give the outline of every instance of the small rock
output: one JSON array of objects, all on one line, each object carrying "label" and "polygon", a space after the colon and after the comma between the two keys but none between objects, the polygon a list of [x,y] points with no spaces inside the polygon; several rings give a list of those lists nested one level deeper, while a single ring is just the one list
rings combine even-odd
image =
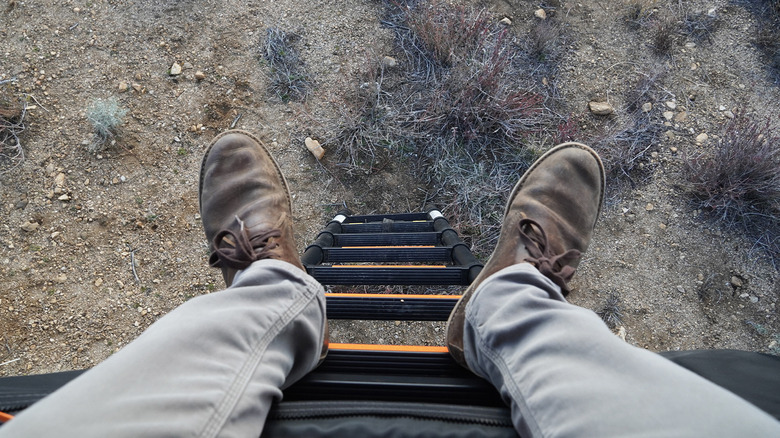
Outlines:
[{"label": "small rock", "polygon": [[200,70],[199,70],[195,72],[194,76],[196,80],[200,81],[204,79],[205,79],[206,76],[204,72]]},{"label": "small rock", "polygon": [[678,149],[678,148],[673,146],[669,148],[670,152],[675,153],[677,153]]},{"label": "small rock", "polygon": [[590,110],[593,114],[600,115],[608,115],[614,113],[614,108],[609,104],[605,102],[599,102],[591,101],[588,105]]},{"label": "small rock", "polygon": [[702,144],[706,142],[708,139],[708,135],[705,133],[700,133],[696,138],[696,143]]},{"label": "small rock", "polygon": [[618,327],[616,335],[621,339],[624,341],[626,341],[626,330],[624,326],[619,326],[621,327]]},{"label": "small rock", "polygon": [[506,17],[504,17],[501,21],[500,19],[500,24],[502,24],[508,26],[512,24],[512,20],[510,18]]},{"label": "small rock", "polygon": [[731,283],[733,287],[738,288],[743,286],[743,283],[741,279],[737,276],[732,276],[730,280]]},{"label": "small rock", "polygon": [[651,102],[646,102],[648,103],[643,104],[641,108],[643,112],[645,112],[646,113],[651,111],[653,106]]},{"label": "small rock", "polygon": [[653,211],[654,209],[654,205],[652,203],[648,203],[645,208],[646,211]]},{"label": "small rock", "polygon": [[396,59],[390,56],[384,56],[382,60],[382,65],[386,68],[392,68],[398,65]]},{"label": "small rock", "polygon": [[759,300],[757,296],[751,295],[749,298],[749,299],[751,302],[752,303],[757,303]]},{"label": "small rock", "polygon": [[54,279],[59,283],[63,283],[67,281],[67,277],[64,273],[59,275]]},{"label": "small rock", "polygon": [[68,201],[72,198],[67,194],[64,194],[60,196],[59,195],[58,200],[63,201]]},{"label": "small rock", "polygon": [[669,139],[670,141],[675,139],[675,135],[673,131],[669,130],[665,132],[665,135],[668,141]]},{"label": "small rock", "polygon": [[685,47],[690,49],[691,48],[695,48],[696,46],[697,45],[693,42],[689,42],[685,44]]},{"label": "small rock", "polygon": [[28,201],[22,200],[15,204],[15,208],[18,209],[22,210],[25,209],[28,204]]},{"label": "small rock", "polygon": [[534,13],[534,16],[542,20],[545,20],[547,17],[546,12],[544,9],[540,8],[541,9],[537,9]]},{"label": "small rock", "polygon": [[719,111],[725,111],[726,109],[727,108],[723,105],[720,105],[719,107]]},{"label": "small rock", "polygon": [[319,142],[309,137],[305,138],[305,144],[308,150],[319,160],[321,160],[325,153],[325,150],[321,146]]},{"label": "small rock", "polygon": [[132,83],[131,86],[136,92],[142,92],[143,88],[140,84],[136,83]]},{"label": "small rock", "polygon": [[660,222],[659,227],[661,230],[665,230],[667,227],[667,225],[663,223],[661,223]]},{"label": "small rock", "polygon": [[119,85],[118,86],[118,91],[121,93],[128,91],[129,87],[128,83],[125,81],[120,81]]},{"label": "small rock", "polygon": [[115,176],[112,180],[112,184],[114,185],[119,184],[119,179],[116,177]]},{"label": "small rock", "polygon": [[56,175],[54,183],[55,183],[55,186],[60,187],[62,187],[64,184],[65,179],[66,175],[63,173],[61,172]]},{"label": "small rock", "polygon": [[192,64],[188,62],[184,62],[182,67],[184,68],[182,69],[192,69],[193,67],[193,65]]},{"label": "small rock", "polygon": [[663,113],[663,117],[667,120],[672,120],[674,116],[675,115],[673,111],[666,111]]},{"label": "small rock", "polygon": [[141,73],[136,73],[134,76],[134,77],[136,81],[140,81],[142,80],[142,76]]},{"label": "small rock", "polygon": [[676,109],[677,106],[675,102],[673,101],[667,101],[665,103],[668,108],[673,110]]},{"label": "small rock", "polygon": [[678,292],[683,293],[684,295],[685,291],[685,290],[683,286],[679,285],[676,288]]},{"label": "small rock", "polygon": [[674,118],[674,121],[677,122],[683,122],[687,120],[687,112],[683,111],[678,113],[677,113]]},{"label": "small rock", "polygon": [[102,285],[103,284],[103,280],[102,278],[98,278],[94,283],[95,286],[98,287]]},{"label": "small rock", "polygon": [[172,76],[180,75],[182,72],[182,67],[176,62],[175,62],[171,65],[169,74]]},{"label": "small rock", "polygon": [[723,113],[727,118],[732,119],[736,118],[735,117],[734,113],[732,111],[728,110],[727,110]]},{"label": "small rock", "polygon": [[29,222],[29,221],[21,225],[21,229],[26,232],[33,232],[39,228],[39,224],[36,222]]}]

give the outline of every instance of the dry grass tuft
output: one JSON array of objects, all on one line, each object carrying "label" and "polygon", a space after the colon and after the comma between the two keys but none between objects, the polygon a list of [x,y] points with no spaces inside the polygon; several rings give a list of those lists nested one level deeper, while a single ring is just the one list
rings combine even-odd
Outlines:
[{"label": "dry grass tuft", "polygon": [[260,50],[262,58],[267,62],[270,69],[270,79],[269,90],[285,103],[290,101],[305,99],[312,87],[312,81],[310,76],[306,71],[303,63],[295,47],[295,43],[300,39],[297,34],[285,32],[277,28],[268,28],[264,40],[261,44]]}]

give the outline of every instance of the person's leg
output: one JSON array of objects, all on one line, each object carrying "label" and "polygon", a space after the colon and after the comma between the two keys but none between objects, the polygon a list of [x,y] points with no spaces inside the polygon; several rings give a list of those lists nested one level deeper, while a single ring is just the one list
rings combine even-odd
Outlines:
[{"label": "person's leg", "polygon": [[281,390],[313,369],[327,350],[327,337],[324,290],[314,279],[306,274],[296,251],[292,227],[291,198],[279,166],[257,138],[245,132],[230,131],[217,136],[207,150],[202,163],[199,188],[200,211],[209,248],[211,266],[220,267],[229,290],[192,299],[158,321],[127,347],[4,425],[0,435],[17,436],[259,436],[272,401],[281,397]]},{"label": "person's leg", "polygon": [[566,303],[558,287],[531,265],[524,263],[503,269],[480,284],[467,306],[464,342],[468,367],[493,383],[511,407],[514,425],[522,436],[568,437],[577,436],[735,436],[780,436],[780,423],[756,407],[724,389],[654,353],[631,346],[614,336],[594,312]]},{"label": "person's leg", "polygon": [[522,436],[780,436],[780,423],[740,398],[657,355],[628,345],[614,336],[593,312],[567,303],[564,298],[582,252],[587,249],[602,203],[605,183],[603,167],[596,153],[585,145],[569,142],[553,149],[538,160],[520,179],[509,198],[498,244],[482,272],[467,290],[451,314],[447,331],[447,345],[454,359],[491,382],[511,406],[513,421]]},{"label": "person's leg", "polygon": [[262,259],[237,275],[230,289],[190,300],[155,323],[137,339],[96,367],[26,410],[0,429],[0,436],[54,436],[73,437],[96,436],[169,437],[259,436],[272,401],[281,398],[281,389],[298,380],[317,365],[324,340],[325,302],[322,286],[288,262]]}]

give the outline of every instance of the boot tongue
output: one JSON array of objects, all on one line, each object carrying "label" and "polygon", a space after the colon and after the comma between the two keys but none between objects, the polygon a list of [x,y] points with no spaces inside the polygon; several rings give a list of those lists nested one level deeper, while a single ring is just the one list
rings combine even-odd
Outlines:
[{"label": "boot tongue", "polygon": [[575,249],[571,249],[561,254],[554,254],[548,244],[548,240],[545,232],[535,220],[524,218],[519,222],[518,227],[520,241],[526,248],[529,254],[525,261],[530,262],[544,275],[560,287],[564,296],[570,294],[570,289],[567,284],[575,274],[575,269],[570,265],[580,259],[581,252]]}]

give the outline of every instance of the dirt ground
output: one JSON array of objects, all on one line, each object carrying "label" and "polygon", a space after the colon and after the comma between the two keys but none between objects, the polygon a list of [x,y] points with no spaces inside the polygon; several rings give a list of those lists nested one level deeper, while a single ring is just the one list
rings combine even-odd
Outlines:
[{"label": "dirt ground", "polygon": [[[14,92],[31,96],[23,142],[27,161],[0,177],[0,376],[40,373],[92,367],[137,337],[150,324],[191,297],[222,289],[221,273],[207,267],[206,243],[198,217],[197,184],[201,155],[214,135],[233,126],[264,136],[286,175],[294,198],[295,234],[301,252],[343,202],[358,214],[420,210],[434,190],[396,163],[366,178],[346,178],[327,152],[320,165],[305,148],[303,138],[323,136],[325,120],[337,120],[368,61],[393,53],[393,33],[380,25],[382,2],[366,0],[299,0],[267,1],[161,0],[6,0],[0,12],[0,80]],[[566,47],[557,81],[563,98],[583,121],[583,132],[600,128],[606,120],[588,113],[589,100],[608,100],[620,115],[625,88],[655,65],[668,71],[661,83],[666,98],[653,103],[655,111],[672,111],[675,117],[664,128],[672,133],[652,148],[653,173],[647,183],[611,198],[573,284],[572,302],[599,311],[612,293],[618,297],[626,341],[653,351],[704,348],[733,348],[777,353],[780,324],[777,313],[779,272],[753,249],[752,241],[701,221],[675,187],[681,154],[697,149],[695,138],[703,132],[713,139],[731,111],[746,110],[760,114],[776,113],[780,90],[768,77],[758,50],[750,43],[756,20],[744,7],[722,0],[684,2],[688,11],[715,11],[721,23],[709,41],[680,40],[668,56],[656,56],[648,47],[647,30],[630,30],[624,21],[624,2],[583,0],[540,3],[528,1],[498,0],[474,5],[487,8],[497,21],[509,16],[513,31],[523,31],[542,5],[566,27]],[[316,86],[304,102],[283,103],[267,93],[268,77],[257,51],[266,28],[274,26],[299,34],[299,51]],[[332,327],[334,341],[442,344],[443,324],[342,322]],[[114,97],[129,111],[115,145],[96,156],[87,152],[93,133],[84,113],[93,99]],[[657,1],[657,10],[680,13],[679,2]],[[184,67],[181,75],[169,75],[174,62]]]}]

